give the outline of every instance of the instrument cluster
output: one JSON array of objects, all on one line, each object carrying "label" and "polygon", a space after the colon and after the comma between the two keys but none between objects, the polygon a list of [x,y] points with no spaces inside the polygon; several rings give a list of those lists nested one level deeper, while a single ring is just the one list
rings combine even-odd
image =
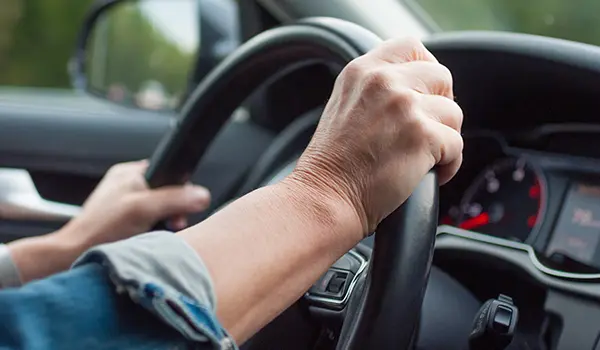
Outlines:
[{"label": "instrument cluster", "polygon": [[463,166],[455,178],[441,189],[440,214],[440,225],[450,225],[461,229],[510,241],[519,242],[532,246],[540,260],[549,266],[564,271],[579,273],[600,273],[600,163],[595,159],[509,146],[503,137],[489,133],[465,135],[465,149]]}]

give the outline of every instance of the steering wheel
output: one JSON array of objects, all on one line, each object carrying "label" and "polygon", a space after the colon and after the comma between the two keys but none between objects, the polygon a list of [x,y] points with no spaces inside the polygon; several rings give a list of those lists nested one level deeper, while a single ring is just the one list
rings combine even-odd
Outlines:
[{"label": "steering wheel", "polygon": [[[291,70],[318,62],[340,69],[352,60],[378,45],[382,41],[374,33],[349,22],[328,18],[313,18],[261,33],[240,47],[212,71],[194,91],[183,108],[179,123],[165,138],[152,156],[146,178],[151,187],[184,183],[188,180],[210,144],[237,107],[260,86],[274,81]],[[373,253],[367,273],[361,277],[362,288],[356,288],[346,308],[346,316],[337,349],[411,349],[430,269],[438,215],[438,186],[436,174],[430,171],[405,203],[378,226]]]}]

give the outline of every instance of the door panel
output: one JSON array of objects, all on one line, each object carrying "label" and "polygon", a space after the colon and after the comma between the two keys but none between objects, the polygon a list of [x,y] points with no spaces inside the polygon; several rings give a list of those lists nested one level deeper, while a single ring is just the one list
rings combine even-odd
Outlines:
[{"label": "door panel", "polygon": [[[46,100],[47,109],[36,105],[6,103],[0,94],[0,242],[22,237],[41,234],[61,226],[72,216],[77,214],[80,206],[109,167],[115,163],[148,158],[167,130],[175,125],[176,116],[139,111],[97,102]],[[248,170],[272,141],[275,134],[247,120],[241,121],[231,121],[217,138],[191,180],[211,189],[214,207],[227,200],[244,178]],[[195,216],[192,221],[202,220],[207,214]]]},{"label": "door panel", "polygon": [[19,168],[23,169],[67,172],[73,174],[98,176],[104,173],[109,166],[117,162],[148,157],[152,152],[162,136],[174,122],[174,117],[116,107],[108,111],[90,109],[86,110],[49,109],[48,112],[23,106],[19,110],[12,108],[5,108],[0,101],[0,167]]}]

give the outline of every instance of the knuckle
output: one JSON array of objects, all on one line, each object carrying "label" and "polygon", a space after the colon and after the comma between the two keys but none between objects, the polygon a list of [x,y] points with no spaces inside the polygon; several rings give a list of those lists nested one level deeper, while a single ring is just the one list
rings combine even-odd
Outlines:
[{"label": "knuckle", "polygon": [[363,79],[362,84],[365,90],[370,91],[378,91],[383,90],[388,88],[390,84],[390,74],[384,69],[371,69],[364,75]]},{"label": "knuckle", "polygon": [[430,146],[436,142],[439,138],[436,132],[431,123],[427,123],[420,120],[418,122],[414,123],[415,127],[414,133],[419,136],[423,141],[423,145]]},{"label": "knuckle", "polygon": [[414,90],[407,88],[401,88],[394,90],[389,99],[389,104],[391,108],[394,113],[404,111],[407,113],[400,113],[403,115],[408,117],[413,116],[414,112],[414,108],[417,102],[417,94]]},{"label": "knuckle", "polygon": [[423,149],[431,149],[438,139],[437,135],[434,129],[431,124],[426,122],[420,118],[412,118],[408,123],[408,134],[410,134],[414,143],[415,143],[418,148]]},{"label": "knuckle", "polygon": [[148,184],[145,178],[136,173],[132,173],[130,177],[129,176],[130,185],[132,190],[140,191],[143,190],[148,189]]},{"label": "knuckle", "polygon": [[426,153],[430,155],[432,164],[430,165],[432,166],[438,163],[443,159],[445,152],[444,145],[435,129],[432,127],[431,123],[425,123],[421,123],[420,132],[421,141],[419,144],[422,150]]},{"label": "knuckle", "polygon": [[456,102],[452,101],[452,105],[454,109],[454,111],[451,116],[453,119],[454,124],[457,128],[461,128],[462,124],[463,124],[464,116],[462,109],[460,107]]},{"label": "knuckle", "polygon": [[424,50],[425,48],[421,40],[414,36],[407,36],[400,39],[399,40],[400,44],[405,48],[410,49],[417,51]]},{"label": "knuckle", "polygon": [[452,85],[453,81],[453,77],[452,73],[448,67],[442,64],[438,64],[440,63],[436,64],[439,66],[441,74],[445,81]]},{"label": "knuckle", "polygon": [[439,72],[441,87],[445,92],[449,92],[452,91],[453,85],[453,77],[452,73],[449,68],[441,64],[437,64]]},{"label": "knuckle", "polygon": [[367,73],[368,67],[367,59],[364,55],[353,60],[349,63],[345,67],[342,72],[341,77],[348,78],[353,81],[361,79]]},{"label": "knuckle", "polygon": [[453,142],[457,151],[458,152],[462,154],[462,152],[464,148],[464,140],[462,136],[459,132],[454,132],[456,133],[453,133]]},{"label": "knuckle", "polygon": [[463,112],[459,105],[454,101],[447,98],[443,98],[443,100],[440,100],[439,104],[443,104],[443,109],[440,116],[430,115],[431,118],[438,121],[447,126],[457,131],[460,131],[464,119]]},{"label": "knuckle", "polygon": [[405,37],[389,40],[383,43],[376,51],[381,59],[390,63],[397,63],[415,61],[421,61],[438,62],[435,58],[427,49],[420,39],[412,36]]},{"label": "knuckle", "polygon": [[418,59],[425,55],[428,51],[423,44],[419,39],[413,36],[409,36],[396,39],[391,41],[389,45],[389,49],[393,52],[394,55],[398,55],[399,52],[404,53],[402,56],[409,61],[414,59]]},{"label": "knuckle", "polygon": [[107,174],[116,175],[121,175],[125,174],[131,169],[128,163],[120,163],[114,165],[110,167],[107,173]]},{"label": "knuckle", "polygon": [[117,165],[112,165],[107,172],[107,174],[113,174],[117,173],[117,174],[121,172],[123,167],[123,164],[115,164]]}]

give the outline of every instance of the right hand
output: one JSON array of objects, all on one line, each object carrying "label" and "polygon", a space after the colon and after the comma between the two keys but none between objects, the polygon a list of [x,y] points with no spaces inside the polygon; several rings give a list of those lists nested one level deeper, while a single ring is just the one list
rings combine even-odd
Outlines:
[{"label": "right hand", "polygon": [[355,212],[364,236],[372,232],[381,221],[403,203],[417,186],[426,173],[436,166],[441,184],[447,183],[456,173],[462,162],[463,141],[460,133],[463,117],[462,110],[454,101],[451,73],[417,40],[410,39],[388,41],[369,53],[350,62],[337,78],[331,97],[326,107],[312,141],[301,157],[296,168],[289,179],[300,182],[320,195],[330,196],[347,203]]}]

